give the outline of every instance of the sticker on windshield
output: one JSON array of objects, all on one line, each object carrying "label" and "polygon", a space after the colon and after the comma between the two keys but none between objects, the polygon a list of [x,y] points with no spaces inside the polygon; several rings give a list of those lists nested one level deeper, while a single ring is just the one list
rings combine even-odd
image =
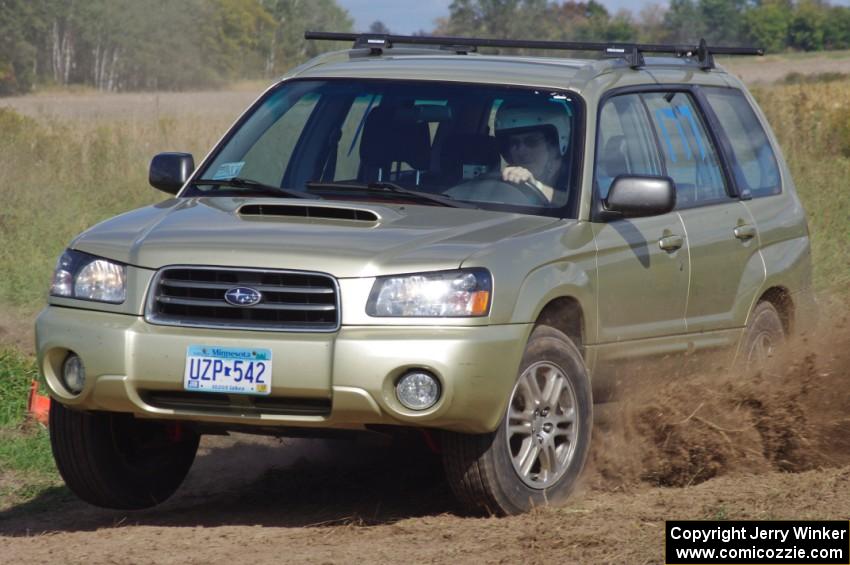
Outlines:
[{"label": "sticker on windshield", "polygon": [[488,172],[488,165],[468,164],[463,164],[463,179],[468,180],[475,179],[484,174]]},{"label": "sticker on windshield", "polygon": [[236,177],[244,166],[245,162],[237,162],[223,163],[215,173],[212,180],[228,180]]}]

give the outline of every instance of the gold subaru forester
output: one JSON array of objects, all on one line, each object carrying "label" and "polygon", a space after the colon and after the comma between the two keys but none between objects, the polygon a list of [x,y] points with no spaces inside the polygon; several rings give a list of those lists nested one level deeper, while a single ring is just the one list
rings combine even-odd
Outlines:
[{"label": "gold subaru forester", "polygon": [[[188,474],[202,434],[232,430],[320,436],[341,430],[389,434],[396,430],[420,430],[441,453],[450,486],[468,511],[507,515],[564,499],[574,486],[589,452],[594,404],[608,399],[611,379],[626,363],[710,352],[744,368],[760,363],[811,313],[809,233],[792,179],[766,120],[740,81],[714,64],[713,53],[757,54],[758,50],[557,43],[311,33],[310,39],[355,39],[353,49],[324,55],[294,70],[262,94],[196,168],[191,154],[161,153],[151,162],[150,183],[174,197],[105,221],[76,237],[57,263],[48,305],[37,320],[38,360],[51,395],[50,432],[56,464],[69,487],[84,500],[99,506],[133,509],[155,505],[170,496]],[[602,50],[608,57],[588,59],[482,55],[477,46]]]}]

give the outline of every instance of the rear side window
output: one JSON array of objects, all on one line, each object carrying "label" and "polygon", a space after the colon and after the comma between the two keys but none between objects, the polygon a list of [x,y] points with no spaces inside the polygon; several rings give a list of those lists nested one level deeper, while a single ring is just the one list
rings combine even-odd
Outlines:
[{"label": "rear side window", "polygon": [[732,168],[740,190],[749,190],[753,197],[774,195],[781,193],[781,179],[776,158],[763,128],[759,122],[748,101],[740,91],[721,88],[706,88],[704,91],[710,106],[716,115],[733,151]]},{"label": "rear side window", "polygon": [[668,93],[650,93],[643,95],[660,143],[668,175],[675,181],[677,192],[677,208],[683,208],[728,200],[724,176],[715,147],[708,135],[700,114],[689,94],[681,92]]}]

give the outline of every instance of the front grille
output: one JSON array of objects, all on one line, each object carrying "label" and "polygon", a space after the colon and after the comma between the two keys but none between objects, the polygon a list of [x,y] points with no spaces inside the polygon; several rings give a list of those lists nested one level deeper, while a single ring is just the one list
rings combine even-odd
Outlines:
[{"label": "front grille", "polygon": [[285,398],[186,392],[182,391],[140,391],[141,397],[148,404],[155,407],[169,409],[257,416],[264,414],[303,416],[329,416],[331,411],[331,400],[323,398]]},{"label": "front grille", "polygon": [[[182,266],[163,268],[155,278],[147,305],[146,320],[154,324],[199,327],[277,331],[336,331],[339,326],[339,303],[337,282],[329,275],[307,272]],[[251,306],[234,306],[225,300],[226,291],[238,287],[245,287],[258,291],[262,296],[260,302]]]}]

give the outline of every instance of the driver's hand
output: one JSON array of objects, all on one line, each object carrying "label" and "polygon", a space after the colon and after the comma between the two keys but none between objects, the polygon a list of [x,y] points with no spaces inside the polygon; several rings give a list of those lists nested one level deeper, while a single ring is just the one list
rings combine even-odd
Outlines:
[{"label": "driver's hand", "polygon": [[527,182],[528,183],[534,184],[535,180],[533,174],[526,168],[519,166],[508,166],[502,170],[502,180],[508,182],[518,184]]}]

